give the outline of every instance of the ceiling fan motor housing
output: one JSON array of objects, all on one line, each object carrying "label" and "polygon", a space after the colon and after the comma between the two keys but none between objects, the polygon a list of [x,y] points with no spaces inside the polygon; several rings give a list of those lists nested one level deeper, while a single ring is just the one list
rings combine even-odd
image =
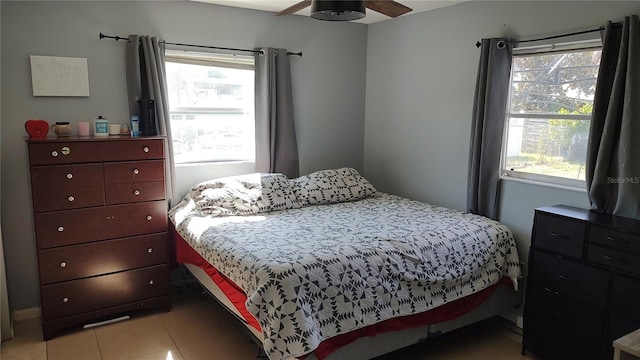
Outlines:
[{"label": "ceiling fan motor housing", "polygon": [[342,1],[338,0],[336,1],[314,0],[311,3],[311,17],[321,20],[336,21],[345,21],[356,20],[365,17],[365,6],[364,1]]}]

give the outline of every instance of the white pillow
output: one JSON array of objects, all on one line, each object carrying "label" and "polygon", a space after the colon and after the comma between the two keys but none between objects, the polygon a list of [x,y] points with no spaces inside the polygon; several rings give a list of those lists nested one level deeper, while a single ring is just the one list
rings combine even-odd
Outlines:
[{"label": "white pillow", "polygon": [[376,195],[376,189],[363,177],[354,168],[340,168],[338,169],[322,170],[290,180],[295,195],[300,206],[328,204],[361,200]]},{"label": "white pillow", "polygon": [[246,215],[285,209],[298,208],[299,204],[287,177],[283,174],[273,173],[256,173],[252,174],[215,179],[196,185],[190,189],[190,194],[200,212],[205,215],[217,216],[236,215]]}]

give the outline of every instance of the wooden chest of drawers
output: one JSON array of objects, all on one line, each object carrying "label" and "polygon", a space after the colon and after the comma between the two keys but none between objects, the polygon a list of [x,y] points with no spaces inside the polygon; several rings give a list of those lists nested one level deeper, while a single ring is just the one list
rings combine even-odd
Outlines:
[{"label": "wooden chest of drawers", "polygon": [[529,260],[529,274],[525,301],[523,350],[530,349],[540,359],[611,359],[613,355],[612,342],[616,339],[640,327],[640,241],[640,220],[598,214],[585,210],[564,206],[554,206],[536,209]]},{"label": "wooden chest of drawers", "polygon": [[169,255],[167,229],[167,208],[165,197],[164,137],[131,138],[127,137],[95,138],[72,138],[28,139],[33,205],[40,284],[43,334],[46,341],[65,328],[115,317],[134,310],[158,307],[167,309],[171,307],[169,292]]}]

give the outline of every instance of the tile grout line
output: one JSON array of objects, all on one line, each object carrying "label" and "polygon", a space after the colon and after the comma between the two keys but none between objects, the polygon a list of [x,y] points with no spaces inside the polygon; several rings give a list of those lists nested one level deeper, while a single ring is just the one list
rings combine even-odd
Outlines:
[{"label": "tile grout line", "polygon": [[160,315],[154,315],[157,316],[159,321],[171,340],[175,347],[175,349],[179,354],[181,359],[185,360],[185,358],[182,354],[176,342],[171,333],[165,324]]},{"label": "tile grout line", "polygon": [[102,353],[102,350],[100,346],[100,341],[99,343],[98,339],[95,327],[94,329],[93,327],[92,329],[90,329],[93,334],[94,338],[95,341],[97,346],[99,355],[101,360],[104,360],[104,357]]}]

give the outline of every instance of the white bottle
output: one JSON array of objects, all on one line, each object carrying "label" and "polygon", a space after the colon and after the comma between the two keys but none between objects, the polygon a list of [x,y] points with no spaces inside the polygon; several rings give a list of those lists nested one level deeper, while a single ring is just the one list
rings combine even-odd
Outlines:
[{"label": "white bottle", "polygon": [[109,134],[109,124],[107,119],[100,115],[98,118],[94,119],[94,136],[108,136]]}]

